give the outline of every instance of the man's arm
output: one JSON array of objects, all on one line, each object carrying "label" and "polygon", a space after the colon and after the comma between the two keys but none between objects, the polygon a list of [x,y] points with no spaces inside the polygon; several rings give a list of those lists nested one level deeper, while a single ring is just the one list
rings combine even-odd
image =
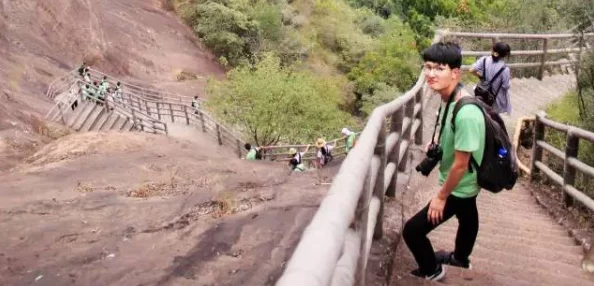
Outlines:
[{"label": "man's arm", "polygon": [[468,152],[459,151],[455,151],[454,161],[449,173],[437,196],[444,201],[451,194],[462,178],[467,171],[470,158],[472,154]]}]

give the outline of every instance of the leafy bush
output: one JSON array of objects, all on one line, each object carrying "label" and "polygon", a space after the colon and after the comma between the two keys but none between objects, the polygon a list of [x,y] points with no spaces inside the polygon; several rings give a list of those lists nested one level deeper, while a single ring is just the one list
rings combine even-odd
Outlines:
[{"label": "leafy bush", "polygon": [[388,26],[389,31],[381,39],[377,49],[367,52],[356,67],[353,68],[349,74],[350,79],[356,84],[356,91],[360,94],[368,94],[372,95],[377,87],[382,84],[395,88],[396,90],[403,91],[409,89],[418,77],[420,64],[413,33],[405,24],[396,19],[390,19]]},{"label": "leafy bush", "polygon": [[227,81],[209,81],[208,92],[213,95],[207,104],[218,116],[228,123],[238,126],[245,131],[245,135],[259,145],[269,145],[281,142],[310,142],[320,136],[329,137],[338,132],[344,126],[352,121],[346,113],[339,111],[337,107],[341,98],[341,86],[333,78],[317,77],[306,71],[298,71],[291,67],[282,67],[278,57],[267,54],[259,63],[252,67],[244,66],[237,68],[229,72]]}]

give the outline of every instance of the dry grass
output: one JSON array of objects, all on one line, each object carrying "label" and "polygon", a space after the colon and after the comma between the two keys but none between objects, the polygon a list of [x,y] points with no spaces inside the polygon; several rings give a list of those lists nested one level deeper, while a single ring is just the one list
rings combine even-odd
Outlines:
[{"label": "dry grass", "polygon": [[142,198],[147,198],[165,193],[169,191],[171,187],[164,183],[160,183],[148,182],[135,189],[127,191],[127,196],[129,197]]},{"label": "dry grass", "polygon": [[198,76],[196,74],[189,71],[181,70],[176,73],[176,80],[179,81],[194,80],[198,79]]}]

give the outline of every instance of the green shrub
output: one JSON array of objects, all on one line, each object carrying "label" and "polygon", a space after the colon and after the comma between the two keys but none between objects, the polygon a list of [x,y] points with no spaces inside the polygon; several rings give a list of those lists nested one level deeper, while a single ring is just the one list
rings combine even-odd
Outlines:
[{"label": "green shrub", "polygon": [[339,136],[340,128],[353,122],[346,113],[339,111],[337,107],[341,102],[341,85],[333,78],[315,76],[309,72],[296,70],[291,67],[282,67],[278,57],[266,54],[262,61],[252,67],[239,67],[229,72],[227,81],[209,81],[208,92],[212,95],[207,104],[215,113],[226,122],[237,126],[245,132],[245,136],[259,145],[272,145],[280,142],[303,143],[311,142],[318,137],[330,137]]}]

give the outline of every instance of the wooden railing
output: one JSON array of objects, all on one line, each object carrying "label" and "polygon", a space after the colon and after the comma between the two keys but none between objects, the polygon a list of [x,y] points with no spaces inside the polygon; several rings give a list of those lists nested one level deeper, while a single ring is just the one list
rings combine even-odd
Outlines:
[{"label": "wooden railing", "polygon": [[422,144],[423,109],[425,96],[428,90],[422,73],[414,87],[403,95],[390,103],[380,106],[373,111],[355,146],[349,153],[334,179],[329,191],[309,225],[304,232],[298,245],[277,285],[283,286],[302,285],[314,286],[323,285],[354,285],[356,280],[359,285],[364,285],[367,260],[373,239],[377,239],[383,236],[383,204],[385,196],[395,197],[398,178],[406,169],[410,144]]},{"label": "wooden railing", "polygon": [[[59,120],[64,124],[66,115],[72,112],[71,106],[74,101],[83,99],[81,89],[86,83],[81,80],[76,78],[76,74],[72,72],[53,82],[48,89],[48,97],[52,98],[57,102],[54,106],[46,115],[46,119],[51,120]],[[104,104],[105,108],[113,111],[131,120],[134,124],[134,128],[140,131],[157,134],[168,134],[167,124],[153,118],[141,110],[136,110],[127,106],[122,102],[110,96],[106,96],[105,101],[94,96],[88,99]]]},{"label": "wooden railing", "polygon": [[[588,165],[580,161],[578,158],[579,140],[584,140],[594,144],[594,133],[575,127],[566,125],[546,118],[546,114],[542,111],[537,114],[535,124],[533,151],[530,177],[533,182],[541,172],[562,188],[564,201],[567,206],[571,206],[575,199],[594,212],[594,200],[575,187],[575,182],[577,170],[590,178],[594,178],[594,167]],[[545,141],[545,128],[554,129],[567,135],[565,150],[560,150]],[[549,155],[559,158],[563,161],[563,174],[558,174],[543,162],[543,150],[547,151]]]},{"label": "wooden railing", "polygon": [[[510,56],[539,56],[539,60],[534,62],[529,62],[507,63],[510,68],[531,68],[538,67],[538,78],[542,79],[545,71],[545,67],[550,66],[579,65],[579,60],[584,48],[584,39],[594,37],[594,33],[587,33],[580,35],[568,33],[564,34],[524,34],[502,33],[477,33],[438,31],[442,36],[443,40],[456,41],[460,39],[489,39],[494,43],[501,40],[518,39],[516,40],[531,41],[540,43],[540,49],[532,50],[514,50],[513,48]],[[463,49],[462,56],[473,56],[471,57],[491,55],[491,51],[472,51]],[[560,55],[566,55],[571,59],[562,59],[554,61],[549,61],[548,58],[552,55]],[[556,48],[552,43],[553,40],[559,41]],[[466,65],[462,68],[468,70],[471,67]],[[569,55],[578,55],[570,58]]]}]

